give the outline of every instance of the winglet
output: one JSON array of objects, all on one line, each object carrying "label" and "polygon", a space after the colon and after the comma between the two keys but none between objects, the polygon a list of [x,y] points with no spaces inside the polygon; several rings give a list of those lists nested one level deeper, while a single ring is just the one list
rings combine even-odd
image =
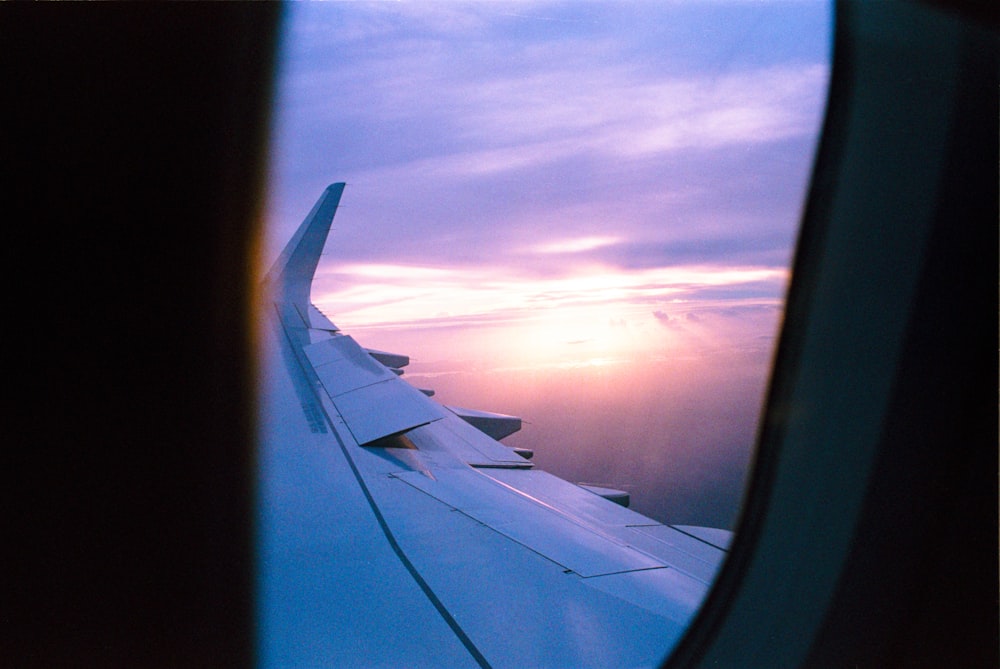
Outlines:
[{"label": "winglet", "polygon": [[297,306],[301,313],[306,313],[310,300],[310,290],[314,275],[328,234],[345,186],[342,181],[328,186],[318,200],[311,211],[290,240],[266,276],[266,282],[273,287],[281,301],[290,302]]}]

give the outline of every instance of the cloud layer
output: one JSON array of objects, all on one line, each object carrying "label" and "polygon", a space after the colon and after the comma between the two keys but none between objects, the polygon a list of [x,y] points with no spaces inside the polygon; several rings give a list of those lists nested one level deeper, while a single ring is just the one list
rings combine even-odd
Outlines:
[{"label": "cloud layer", "polygon": [[[706,45],[697,37],[718,38],[718,6],[705,4],[701,11],[670,5],[541,5],[354,3],[293,5],[279,91],[270,215],[273,255],[328,181],[349,181],[330,256],[352,261],[417,263],[430,266],[514,264],[539,273],[558,260],[525,258],[523,252],[578,239],[616,237],[623,241],[587,258],[622,267],[666,265],[677,259],[717,260],[725,250],[731,263],[786,262],[825,94],[826,65],[817,46],[788,58],[739,56],[755,40],[731,26],[725,33],[736,45]],[[730,9],[740,18],[751,9],[737,4]],[[695,38],[680,39],[685,21]],[[751,12],[744,20],[762,21]],[[784,12],[803,14],[801,6]]]}]

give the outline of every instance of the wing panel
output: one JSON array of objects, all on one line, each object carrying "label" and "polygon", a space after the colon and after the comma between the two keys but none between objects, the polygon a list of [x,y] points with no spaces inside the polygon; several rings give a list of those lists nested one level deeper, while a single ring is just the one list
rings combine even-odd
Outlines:
[{"label": "wing panel", "polygon": [[395,374],[372,358],[349,336],[337,336],[305,347],[304,350],[328,394],[332,397],[385,380],[395,378]]},{"label": "wing panel", "polygon": [[595,577],[586,580],[587,585],[621,598],[637,606],[655,613],[672,622],[678,628],[683,630],[690,620],[692,614],[702,603],[710,585],[692,577],[676,569],[668,569],[634,571]]},{"label": "wing panel", "polygon": [[602,532],[618,541],[653,557],[662,563],[680,570],[706,583],[711,581],[724,555],[716,548],[667,526],[652,523],[648,518],[626,508],[613,504],[593,493],[543,471],[489,470],[483,474],[521,491],[526,495],[559,509],[580,524],[600,527]]},{"label": "wing panel", "polygon": [[706,583],[711,583],[725,556],[724,552],[684,533],[660,524],[651,524],[627,528],[631,534],[630,543],[638,548],[656,555],[664,556],[674,566],[692,575]]},{"label": "wing panel", "polygon": [[664,567],[664,563],[607,536],[592,527],[583,526],[558,509],[498,483],[474,470],[453,469],[436,473],[434,480],[416,472],[398,473],[396,477],[567,569],[585,577],[635,570]]},{"label": "wing panel", "polygon": [[596,668],[617,667],[656,667],[682,633],[705,593],[704,585],[670,569],[655,569],[588,578],[564,571],[564,567],[464,513],[455,513],[450,507],[399,480],[381,476],[372,482],[372,491],[404,551],[475,644],[495,668],[552,667]]},{"label": "wing panel", "polygon": [[600,525],[604,527],[624,527],[631,525],[651,523],[648,518],[617,504],[608,504],[606,500],[596,494],[541,470],[523,471],[498,470],[483,473],[488,476],[550,505],[557,506],[580,523]]},{"label": "wing panel", "polygon": [[733,538],[733,532],[717,528],[697,526],[691,526],[673,525],[674,528],[680,531],[693,536],[705,542],[723,550],[728,550]]}]

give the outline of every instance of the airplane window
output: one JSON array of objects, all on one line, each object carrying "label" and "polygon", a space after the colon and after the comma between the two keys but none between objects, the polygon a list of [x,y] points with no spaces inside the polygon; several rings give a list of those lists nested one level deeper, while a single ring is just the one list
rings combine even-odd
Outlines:
[{"label": "airplane window", "polygon": [[[279,252],[329,182],[348,182],[312,286],[312,303],[362,346],[404,353],[412,358],[401,379],[433,392],[438,402],[522,417],[526,424],[501,442],[533,457],[534,468],[598,490],[629,492],[630,508],[657,523],[688,527],[687,540],[713,545],[709,528],[731,530],[736,522],[782,312],[791,256],[826,100],[832,13],[827,3],[539,3],[292,4],[285,15],[274,123],[268,217],[269,257]],[[436,494],[427,482],[435,472],[423,466],[407,483],[461,510],[465,499],[457,486]],[[533,535],[512,537],[557,562],[559,551]],[[418,426],[404,442],[412,450],[438,443]],[[605,574],[603,565],[567,558],[570,572]],[[501,485],[517,488],[508,475],[483,469]]]},{"label": "airplane window", "polygon": [[414,359],[405,377],[435,390],[439,400],[522,416],[531,424],[505,442],[534,450],[536,465],[565,478],[629,490],[633,508],[658,520],[730,528],[735,521],[782,306],[790,257],[825,99],[831,10],[820,3],[730,3],[554,6],[353,4],[292,4],[286,18],[270,198],[270,235],[279,249],[329,181],[349,182],[316,282],[313,301],[342,328],[368,346],[406,352]]}]

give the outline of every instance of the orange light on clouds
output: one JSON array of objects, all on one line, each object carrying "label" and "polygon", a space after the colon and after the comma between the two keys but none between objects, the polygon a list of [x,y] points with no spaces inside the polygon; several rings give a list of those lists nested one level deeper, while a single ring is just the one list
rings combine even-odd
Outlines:
[{"label": "orange light on clouds", "polygon": [[[666,355],[681,355],[693,347],[713,346],[713,340],[734,336],[718,328],[739,328],[739,318],[728,325],[716,321],[709,329],[697,314],[751,307],[779,307],[788,270],[769,267],[717,267],[696,265],[623,271],[597,267],[562,276],[539,278],[500,268],[439,268],[396,265],[351,264],[325,268],[316,286],[316,303],[345,331],[363,336],[367,344],[400,350],[411,338],[408,334],[438,330],[436,337],[413,337],[416,350],[400,351],[425,361],[486,360],[496,368],[603,366]],[[766,286],[755,293],[768,293],[774,297],[703,298],[700,291]],[[768,328],[747,322],[747,337],[772,334]]]},{"label": "orange light on clouds", "polygon": [[518,310],[555,309],[577,304],[656,303],[694,294],[700,289],[732,287],[763,282],[773,283],[779,290],[769,291],[778,296],[788,276],[788,269],[771,267],[721,267],[701,265],[668,267],[626,271],[598,267],[578,270],[572,274],[545,278],[527,277],[514,271],[501,268],[464,269],[381,264],[352,264],[323,269],[314,291],[317,304],[328,306],[333,317],[362,325],[417,323],[439,318],[498,317]]}]

